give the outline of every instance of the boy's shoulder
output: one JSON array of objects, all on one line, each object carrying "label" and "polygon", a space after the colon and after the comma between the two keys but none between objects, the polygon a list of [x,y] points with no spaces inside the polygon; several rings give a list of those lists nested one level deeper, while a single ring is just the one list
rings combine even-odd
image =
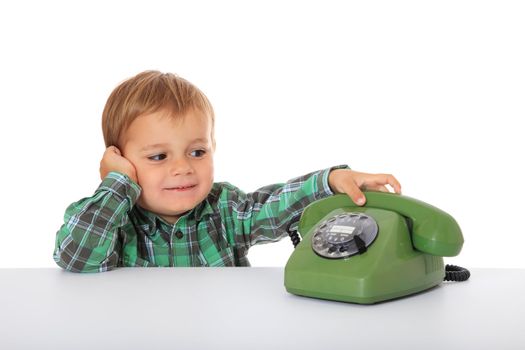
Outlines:
[{"label": "boy's shoulder", "polygon": [[229,182],[214,182],[212,188],[211,192],[215,191],[219,192],[225,190],[239,190],[239,188]]},{"label": "boy's shoulder", "polygon": [[198,205],[195,209],[196,217],[200,218],[207,214],[210,214],[222,216],[225,212],[229,212],[231,209],[230,207],[235,205],[239,198],[239,194],[242,193],[237,187],[228,182],[214,182],[212,187],[205,200]]},{"label": "boy's shoulder", "polygon": [[222,197],[227,197],[236,196],[243,192],[239,188],[232,184],[228,182],[214,182],[208,196],[208,200],[210,203],[218,201]]},{"label": "boy's shoulder", "polygon": [[231,207],[231,206],[244,201],[246,194],[240,189],[236,186],[228,182],[214,182],[206,200],[212,207]]}]

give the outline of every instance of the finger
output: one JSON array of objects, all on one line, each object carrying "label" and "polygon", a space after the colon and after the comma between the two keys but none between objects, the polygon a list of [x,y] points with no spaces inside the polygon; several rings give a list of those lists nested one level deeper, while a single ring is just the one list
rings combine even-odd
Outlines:
[{"label": "finger", "polygon": [[115,154],[120,155],[120,152],[118,148],[114,146],[110,146],[106,148],[105,153],[106,154]]},{"label": "finger", "polygon": [[401,185],[399,182],[393,175],[389,174],[379,174],[375,176],[374,181],[376,186],[380,186],[388,184],[389,185],[393,188],[395,193],[401,194]]},{"label": "finger", "polygon": [[377,186],[370,186],[368,187],[370,190],[384,192],[390,192],[390,190],[385,186],[379,185],[375,185]]},{"label": "finger", "polygon": [[343,191],[351,198],[353,202],[359,206],[363,206],[366,202],[366,198],[355,182],[352,180],[345,182],[342,187],[343,187]]},{"label": "finger", "polygon": [[115,146],[111,146],[114,153],[115,153],[120,156],[122,155],[120,150],[116,147]]},{"label": "finger", "polygon": [[401,194],[401,185],[399,181],[392,175],[389,175],[388,178],[388,184],[394,188],[394,192],[400,194]]}]

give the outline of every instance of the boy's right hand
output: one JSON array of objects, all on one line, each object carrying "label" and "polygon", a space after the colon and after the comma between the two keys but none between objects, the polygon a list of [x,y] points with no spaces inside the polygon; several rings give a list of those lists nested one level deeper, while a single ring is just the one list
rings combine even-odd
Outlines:
[{"label": "boy's right hand", "polygon": [[128,176],[132,180],[136,183],[138,183],[137,179],[136,170],[133,164],[127,159],[123,157],[119,149],[114,146],[109,146],[105,151],[102,159],[100,163],[100,175],[102,180],[106,177],[108,173],[112,171],[119,172]]}]

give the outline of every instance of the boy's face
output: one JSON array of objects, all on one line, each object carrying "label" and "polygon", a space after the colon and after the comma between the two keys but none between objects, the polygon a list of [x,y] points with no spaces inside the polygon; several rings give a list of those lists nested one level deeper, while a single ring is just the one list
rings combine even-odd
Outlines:
[{"label": "boy's face", "polygon": [[175,223],[180,216],[193,208],[207,197],[213,184],[213,154],[215,146],[211,137],[211,118],[198,111],[191,110],[180,118],[172,118],[167,111],[163,110],[154,113],[142,115],[136,118],[124,134],[121,142],[122,154],[135,166],[138,182],[142,188],[142,192],[138,202],[141,207],[155,213],[170,223]]}]

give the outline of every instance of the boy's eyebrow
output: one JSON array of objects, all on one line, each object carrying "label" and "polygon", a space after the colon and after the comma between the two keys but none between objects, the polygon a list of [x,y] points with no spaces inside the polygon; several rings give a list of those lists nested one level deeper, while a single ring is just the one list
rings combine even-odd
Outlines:
[{"label": "boy's eyebrow", "polygon": [[208,139],[206,138],[197,138],[193,140],[192,139],[191,143],[201,142],[203,143],[207,143],[208,141]]},{"label": "boy's eyebrow", "polygon": [[[155,144],[147,145],[140,149],[141,152],[144,152],[153,149],[161,148],[169,146],[169,144],[165,143],[157,143]],[[208,143],[208,139],[206,138],[197,138],[193,140],[189,143],[195,143],[199,142]]]},{"label": "boy's eyebrow", "polygon": [[165,147],[168,145],[164,143],[156,143],[158,144],[154,144],[148,145],[140,149],[141,152],[151,150],[149,149],[153,149]]}]

